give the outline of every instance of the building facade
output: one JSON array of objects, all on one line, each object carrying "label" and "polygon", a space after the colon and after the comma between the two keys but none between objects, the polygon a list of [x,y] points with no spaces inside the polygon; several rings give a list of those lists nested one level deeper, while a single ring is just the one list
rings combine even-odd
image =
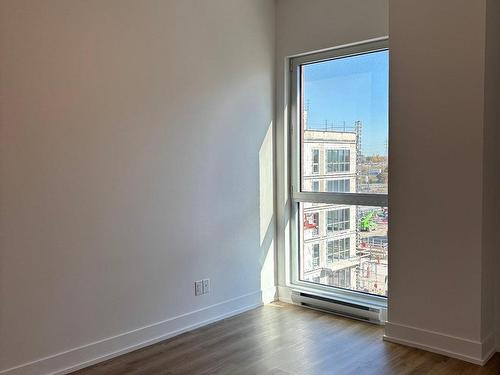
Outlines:
[{"label": "building facade", "polygon": [[[301,239],[300,274],[301,280],[348,289],[382,295],[386,295],[387,271],[387,210],[383,208],[311,203],[303,203],[302,207],[303,227]],[[365,177],[359,171],[372,171],[360,153],[361,124],[357,123],[355,127],[348,129],[303,130],[303,139],[302,192],[356,192],[365,189]]]}]

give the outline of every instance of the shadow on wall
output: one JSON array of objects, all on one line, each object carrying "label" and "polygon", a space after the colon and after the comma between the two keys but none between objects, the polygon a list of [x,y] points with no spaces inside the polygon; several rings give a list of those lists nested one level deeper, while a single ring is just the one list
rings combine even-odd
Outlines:
[{"label": "shadow on wall", "polygon": [[261,273],[260,278],[263,304],[273,301],[277,297],[276,293],[275,266],[275,227],[274,204],[274,144],[273,140],[274,128],[272,121],[269,125],[259,151],[259,204],[260,242],[259,246],[260,252],[259,263],[260,261]]}]

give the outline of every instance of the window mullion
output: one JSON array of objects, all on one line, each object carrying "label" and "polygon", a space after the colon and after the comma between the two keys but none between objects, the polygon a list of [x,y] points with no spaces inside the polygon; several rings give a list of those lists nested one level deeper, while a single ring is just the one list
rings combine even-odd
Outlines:
[{"label": "window mullion", "polygon": [[294,192],[291,199],[295,202],[322,203],[327,204],[342,204],[366,206],[375,206],[386,207],[388,204],[388,196],[385,194],[374,194],[352,193],[341,193],[319,192]]}]

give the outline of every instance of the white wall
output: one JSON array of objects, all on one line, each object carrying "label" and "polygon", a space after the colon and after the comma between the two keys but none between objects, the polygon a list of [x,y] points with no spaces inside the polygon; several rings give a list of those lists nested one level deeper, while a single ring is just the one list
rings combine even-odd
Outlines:
[{"label": "white wall", "polygon": [[391,78],[390,182],[389,190],[390,208],[389,311],[386,335],[391,339],[480,363],[487,359],[494,347],[493,328],[493,289],[491,264],[495,238],[485,220],[499,214],[485,209],[495,193],[491,191],[498,167],[491,158],[497,145],[486,141],[485,134],[493,130],[493,113],[487,120],[485,112],[485,75],[486,1],[423,1],[399,0],[390,2],[389,11],[390,22]]},{"label": "white wall", "polygon": [[288,267],[289,246],[287,237],[289,228],[289,208],[287,178],[287,171],[285,165],[288,153],[288,131],[286,115],[288,103],[288,88],[286,63],[287,57],[360,41],[387,36],[388,32],[388,0],[382,0],[310,0],[306,1],[298,0],[277,0],[276,5],[276,145],[277,180],[276,184],[277,202],[276,212],[279,219],[277,223],[278,265],[278,282],[280,293],[280,299],[287,300],[290,291],[287,285],[289,280]]},{"label": "white wall", "polygon": [[[167,1],[99,0],[79,1],[51,0],[43,1],[5,0],[0,3],[1,126],[0,311],[0,371],[21,365],[7,374],[43,374],[80,363],[193,326],[261,304],[261,290],[273,297],[273,188],[272,184],[274,59],[274,2],[266,0],[199,0]],[[194,280],[210,277],[213,291],[209,295],[194,297]],[[24,366],[47,356],[55,356]]]},{"label": "white wall", "polygon": [[[169,336],[182,330],[252,307],[274,296],[274,225],[278,230],[278,282],[286,300],[288,207],[285,160],[287,154],[286,101],[288,91],[285,67],[286,57],[388,35],[388,0],[276,0],[276,19],[272,0],[169,0],[48,1],[6,0],[0,2],[0,181],[0,374],[43,374],[118,353]],[[473,2],[391,1],[391,239],[390,322],[437,332],[445,347],[451,334],[464,354],[481,347],[492,325],[492,292],[497,295],[496,327],[500,333],[500,276],[494,290],[486,266],[495,252],[497,226],[480,226],[494,212],[483,209],[499,198],[488,189],[498,167],[498,95],[497,3],[492,0]],[[211,277],[213,292],[207,296],[193,297],[193,280]],[[273,135],[276,135],[277,185],[276,218],[273,213]],[[276,128],[272,127],[274,98],[276,102]],[[426,254],[434,261],[422,262]],[[276,62],[274,39],[276,21]]]}]

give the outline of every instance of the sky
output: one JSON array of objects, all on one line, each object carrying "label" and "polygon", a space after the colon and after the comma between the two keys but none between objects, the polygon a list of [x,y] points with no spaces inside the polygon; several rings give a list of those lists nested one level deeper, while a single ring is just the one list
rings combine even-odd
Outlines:
[{"label": "sky", "polygon": [[323,62],[303,65],[304,89],[304,104],[307,111],[307,123],[309,129],[324,129],[326,120],[331,128],[332,121],[335,127],[340,126],[353,127],[356,120],[362,121],[362,152],[365,156],[386,154],[386,143],[388,139],[388,51],[380,51],[355,56],[340,58]]}]

